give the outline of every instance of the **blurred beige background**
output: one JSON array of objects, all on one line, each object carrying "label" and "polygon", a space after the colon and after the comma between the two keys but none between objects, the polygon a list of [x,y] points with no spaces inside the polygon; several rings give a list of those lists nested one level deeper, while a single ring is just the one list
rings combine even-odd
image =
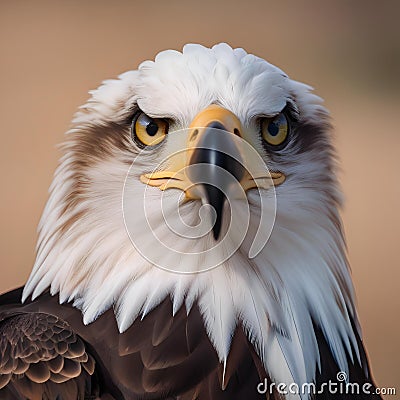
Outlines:
[{"label": "blurred beige background", "polygon": [[0,252],[1,263],[0,292],[24,284],[33,263],[37,224],[47,197],[47,192],[59,155],[55,145],[61,141],[76,108],[86,100],[88,90],[96,87],[103,80],[135,67],[143,60],[153,58],[158,51],[168,48],[181,49],[184,43],[194,41],[208,46],[224,40],[234,47],[243,47],[277,65],[294,78],[311,84],[324,99],[333,116],[342,171],[340,177],[347,203],[343,214],[363,330],[376,381],[382,387],[396,386],[400,396],[399,290],[400,268],[399,155],[400,147],[399,116],[400,112],[399,89],[400,53],[399,2],[345,1],[298,1],[275,3],[264,1],[185,2],[179,1],[63,1],[14,1],[0,0],[0,133],[1,209]]}]

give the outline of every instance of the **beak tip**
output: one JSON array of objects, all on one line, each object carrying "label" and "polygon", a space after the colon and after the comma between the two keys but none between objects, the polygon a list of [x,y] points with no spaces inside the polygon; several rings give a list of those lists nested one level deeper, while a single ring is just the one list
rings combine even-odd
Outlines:
[{"label": "beak tip", "polygon": [[221,228],[221,220],[219,219],[217,219],[212,229],[213,231],[213,236],[216,241],[218,240],[220,234]]},{"label": "beak tip", "polygon": [[222,223],[223,210],[224,204],[226,199],[224,193],[218,188],[209,184],[204,185],[206,193],[207,203],[213,207],[215,212],[215,219],[214,224],[212,228],[213,232],[213,236],[215,240],[218,240],[221,231]]}]

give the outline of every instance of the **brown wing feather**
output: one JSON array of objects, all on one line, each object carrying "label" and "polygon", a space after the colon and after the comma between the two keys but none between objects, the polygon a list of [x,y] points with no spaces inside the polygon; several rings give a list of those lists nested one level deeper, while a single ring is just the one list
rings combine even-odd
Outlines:
[{"label": "brown wing feather", "polygon": [[[81,312],[69,304],[60,305],[57,298],[46,293],[35,300],[22,305],[9,300],[7,305],[0,299],[0,313],[32,313],[45,316],[57,316],[52,325],[52,335],[47,329],[42,333],[43,347],[50,347],[55,357],[45,361],[46,371],[33,371],[37,376],[37,380],[46,377],[50,370],[50,382],[64,381],[64,377],[69,379],[64,383],[73,382],[78,378],[71,378],[76,375],[80,377],[88,373],[83,367],[88,363],[82,354],[82,342],[87,355],[92,354],[96,362],[96,372],[98,376],[99,392],[102,399],[108,394],[116,399],[201,400],[223,400],[266,399],[257,393],[257,384],[266,376],[260,363],[242,330],[237,329],[233,339],[231,352],[226,366],[225,379],[222,379],[223,368],[205,330],[203,321],[198,307],[194,306],[188,315],[183,307],[173,317],[171,300],[167,299],[142,320],[137,320],[125,333],[119,334],[113,310],[108,311],[86,327],[82,322]],[[53,351],[51,346],[53,335],[59,339]],[[67,324],[69,329],[60,327],[60,320]],[[71,364],[68,361],[78,360],[80,362]],[[81,342],[76,340],[71,338],[81,338]]]},{"label": "brown wing feather", "polygon": [[[12,391],[18,394],[18,398],[40,399],[53,396],[57,384],[63,383],[63,386],[58,385],[57,394],[60,399],[84,399],[87,383],[94,372],[94,361],[91,355],[87,353],[83,341],[72,330],[68,323],[53,315],[42,313],[19,312],[14,314],[8,313],[7,317],[0,322],[0,378],[0,396],[4,393]],[[63,392],[67,393],[67,397],[60,396]]]}]

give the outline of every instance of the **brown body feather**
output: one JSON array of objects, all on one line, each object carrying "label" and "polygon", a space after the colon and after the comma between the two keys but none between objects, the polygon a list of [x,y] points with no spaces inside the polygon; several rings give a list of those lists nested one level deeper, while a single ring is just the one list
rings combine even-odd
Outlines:
[{"label": "brown body feather", "polygon": [[[183,308],[173,317],[171,301],[166,300],[142,320],[137,320],[125,333],[119,333],[113,312],[109,310],[90,325],[83,325],[81,312],[70,304],[60,305],[57,298],[47,293],[35,300],[22,305],[20,301],[21,288],[0,297],[0,399],[57,399],[61,400],[78,399],[143,399],[214,400],[277,399],[281,398],[275,390],[270,397],[257,393],[257,385],[265,379],[269,380],[261,362],[241,329],[236,329],[225,371],[218,358],[205,330],[202,318],[197,307],[193,307],[188,316]],[[316,328],[320,349],[322,370],[317,377],[317,386],[335,377],[338,370],[337,366],[321,332]],[[362,351],[362,366],[351,362],[350,375],[351,382],[369,383],[367,362],[360,339],[359,344]],[[325,393],[315,398],[322,399],[354,398],[354,395],[329,395]],[[363,396],[358,398],[380,398],[377,396]]]}]

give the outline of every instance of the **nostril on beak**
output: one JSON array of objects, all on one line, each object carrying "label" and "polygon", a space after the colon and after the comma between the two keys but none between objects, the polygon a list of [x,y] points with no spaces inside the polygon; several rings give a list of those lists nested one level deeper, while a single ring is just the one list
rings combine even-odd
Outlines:
[{"label": "nostril on beak", "polygon": [[235,128],[234,130],[234,134],[239,137],[241,137],[241,133],[240,133],[239,129]]},{"label": "nostril on beak", "polygon": [[190,140],[190,141],[194,141],[197,137],[199,132],[198,129],[195,129],[191,135]]}]

